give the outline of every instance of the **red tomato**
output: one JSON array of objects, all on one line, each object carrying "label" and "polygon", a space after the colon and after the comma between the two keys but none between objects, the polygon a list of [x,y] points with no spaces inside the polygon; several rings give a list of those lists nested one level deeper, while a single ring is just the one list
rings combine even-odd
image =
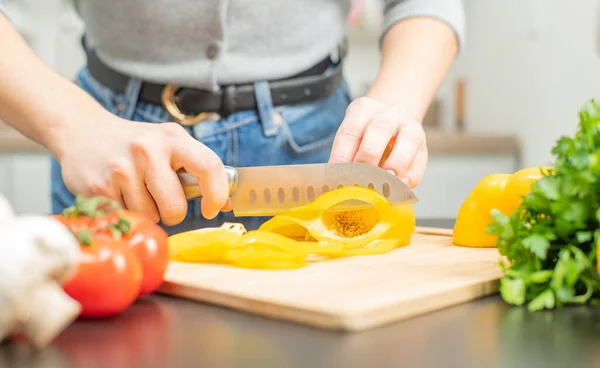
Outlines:
[{"label": "red tomato", "polygon": [[168,235],[164,230],[150,219],[133,212],[125,211],[125,216],[131,220],[131,232],[125,235],[123,239],[134,249],[143,266],[143,281],[140,292],[140,296],[154,292],[163,282],[165,272],[169,262],[169,255],[167,241]]},{"label": "red tomato", "polygon": [[[169,256],[167,242],[168,235],[161,227],[148,218],[138,213],[126,210],[122,210],[120,214],[113,214],[110,223],[115,224],[119,222],[119,216],[129,222],[129,231],[122,234],[122,239],[134,249],[135,253],[141,261],[143,269],[143,280],[139,295],[143,296],[153,292],[163,283],[163,277],[169,261]],[[110,234],[108,231],[104,234]]]},{"label": "red tomato", "polygon": [[[66,287],[83,299],[88,295],[102,295],[104,285],[95,285],[94,279],[98,278],[119,284],[119,277],[125,278],[121,287],[126,289],[124,298],[118,296],[114,298],[128,305],[132,303],[131,296],[133,285],[137,282],[127,279],[140,273],[141,277],[135,297],[140,297],[154,292],[163,282],[163,277],[169,261],[169,256],[167,244],[167,233],[159,226],[148,218],[136,212],[124,210],[115,202],[103,197],[96,197],[88,198],[78,197],[74,205],[66,210],[63,215],[53,216],[70,228],[73,233],[79,234],[81,230],[89,231],[94,241],[92,245],[88,247],[81,245],[84,255],[81,266],[84,271],[77,284],[78,288],[72,290],[72,284]],[[129,270],[117,270],[114,257],[126,258],[128,262],[122,262],[119,264]],[[85,315],[98,315],[107,308],[99,301],[95,302],[100,306],[98,311],[88,313],[84,311]],[[118,313],[121,309],[121,303],[113,310]],[[104,267],[110,269],[108,275],[104,275]],[[106,264],[100,265],[100,257]],[[111,300],[110,296],[106,303],[110,304]],[[125,276],[118,276],[120,271]],[[124,250],[119,250],[118,247],[124,247]],[[97,250],[98,245],[103,249]]]},{"label": "red tomato", "polygon": [[65,292],[80,303],[82,307],[81,317],[108,317],[117,315],[134,303],[138,296],[143,277],[142,265],[135,253],[123,240],[108,239],[100,237],[94,237],[89,245],[82,244],[80,260],[78,268],[72,277],[62,285]]}]

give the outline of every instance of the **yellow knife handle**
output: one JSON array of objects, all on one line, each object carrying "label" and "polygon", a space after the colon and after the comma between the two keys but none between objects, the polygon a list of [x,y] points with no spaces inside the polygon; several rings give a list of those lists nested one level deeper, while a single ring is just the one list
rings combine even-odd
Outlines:
[{"label": "yellow knife handle", "polygon": [[[201,189],[199,187],[197,178],[188,173],[183,169],[179,169],[177,173],[187,199],[194,199],[202,197]],[[229,196],[231,196],[235,190],[237,186],[238,180],[238,174],[237,170],[233,167],[229,166],[225,166],[225,171],[227,176],[228,184]]]}]

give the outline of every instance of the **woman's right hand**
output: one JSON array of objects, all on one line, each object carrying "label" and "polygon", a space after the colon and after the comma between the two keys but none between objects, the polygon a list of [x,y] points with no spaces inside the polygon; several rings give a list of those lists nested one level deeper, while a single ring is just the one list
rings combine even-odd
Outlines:
[{"label": "woman's right hand", "polygon": [[128,209],[142,213],[157,222],[159,218],[167,226],[179,224],[185,217],[187,210],[187,201],[176,171],[182,168],[198,179],[203,195],[201,206],[203,216],[208,219],[214,218],[220,211],[230,211],[227,179],[221,159],[210,149],[190,136],[184,128],[175,123],[152,124],[129,121],[108,114],[102,121],[95,120],[71,125],[70,131],[64,132],[60,144],[55,151],[57,159],[61,165],[63,178],[68,189],[74,194],[91,195],[102,195],[119,201]]}]

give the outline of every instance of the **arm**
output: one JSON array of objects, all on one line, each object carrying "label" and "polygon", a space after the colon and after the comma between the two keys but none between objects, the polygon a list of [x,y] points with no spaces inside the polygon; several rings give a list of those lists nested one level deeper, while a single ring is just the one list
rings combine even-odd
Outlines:
[{"label": "arm", "polygon": [[0,119],[10,125],[29,138],[49,149],[57,158],[61,158],[61,148],[63,141],[67,140],[73,124],[84,120],[95,119],[101,120],[109,117],[110,113],[82,90],[46,65],[30,48],[5,16],[0,13],[0,47],[2,51],[0,59]]},{"label": "arm", "polygon": [[463,43],[463,14],[460,0],[385,0],[384,30],[381,43],[382,55],[379,73],[366,95],[353,101],[348,108],[334,141],[329,162],[361,162],[383,167],[403,180],[411,187],[418,186],[424,173],[428,158],[425,135],[421,122],[431,102]]},{"label": "arm", "polygon": [[214,218],[220,210],[229,210],[227,177],[221,160],[212,150],[194,139],[177,123],[150,124],[127,121],[112,114],[84,91],[43,63],[28,46],[5,16],[0,13],[0,118],[26,136],[49,149],[60,163],[65,184],[73,194],[90,196],[101,195],[119,201],[128,209],[139,212],[156,221],[162,220],[166,225],[173,225],[183,221],[187,211],[187,202],[180,182],[175,171],[182,168],[199,180],[203,195],[201,206],[203,215],[207,218]]},{"label": "arm", "polygon": [[386,105],[402,104],[409,114],[418,120],[422,120],[432,100],[448,72],[457,54],[459,46],[455,32],[446,24],[435,19],[423,17],[402,20],[391,26],[382,39],[382,53],[380,70],[367,95],[372,98]]}]

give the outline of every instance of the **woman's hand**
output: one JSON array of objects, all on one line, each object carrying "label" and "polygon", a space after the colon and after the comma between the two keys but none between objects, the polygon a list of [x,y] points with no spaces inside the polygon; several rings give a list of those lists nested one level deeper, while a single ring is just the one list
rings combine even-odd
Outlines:
[{"label": "woman's hand", "polygon": [[385,105],[369,97],[362,97],[355,100],[349,105],[344,119],[334,140],[330,162],[361,162],[379,166],[392,172],[412,188],[418,185],[422,178],[427,164],[428,154],[425,135],[421,123],[411,116],[401,107],[397,105]]},{"label": "woman's hand", "polygon": [[[431,17],[411,17],[395,23],[383,34],[380,70],[365,96],[351,102],[334,142],[330,162],[365,162],[391,170],[413,188],[419,184],[424,174],[428,159],[428,153],[425,136],[421,123],[431,102],[452,64],[458,51],[458,36],[447,23]],[[448,7],[460,11],[459,2],[452,2]]]},{"label": "woman's hand", "polygon": [[198,179],[203,195],[201,206],[203,216],[209,219],[214,218],[221,210],[226,211],[230,210],[227,179],[222,161],[213,151],[193,138],[179,125],[174,123],[152,124],[127,121],[106,113],[102,122],[81,122],[72,126],[71,131],[65,132],[59,148],[57,158],[62,168],[63,178],[67,187],[72,193],[87,195],[103,195],[119,201],[128,209],[141,212],[155,221],[161,220],[166,225],[174,225],[180,223],[185,217],[187,210],[187,200],[175,170],[182,168]]}]

